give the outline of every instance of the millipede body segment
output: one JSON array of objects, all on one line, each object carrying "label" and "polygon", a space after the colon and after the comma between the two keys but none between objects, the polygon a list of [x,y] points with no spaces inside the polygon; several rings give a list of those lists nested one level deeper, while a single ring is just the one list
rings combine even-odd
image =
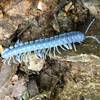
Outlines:
[{"label": "millipede body segment", "polygon": [[24,43],[21,43],[15,44],[15,47],[9,47],[9,49],[5,49],[5,50],[2,54],[2,58],[5,58],[6,59],[12,56],[18,56],[16,55],[20,54],[33,51],[41,50],[55,47],[60,46],[62,45],[66,47],[67,45],[69,46],[73,43],[77,43],[75,42],[81,43],[84,39],[85,41],[85,35],[83,33],[79,32],[68,32],[70,33],[66,33],[52,37],[48,38],[42,39],[37,40]]},{"label": "millipede body segment", "polygon": [[47,55],[51,54],[51,49],[53,49],[53,53],[55,57],[55,52],[58,52],[60,55],[61,53],[58,48],[59,47],[64,50],[67,51],[65,50],[73,49],[73,47],[76,52],[76,48],[75,43],[81,43],[87,38],[91,38],[97,41],[98,44],[100,44],[100,42],[96,37],[92,36],[87,36],[85,35],[89,29],[91,25],[92,25],[95,20],[95,17],[90,23],[87,28],[85,32],[85,33],[74,31],[76,32],[61,33],[63,34],[57,35],[53,37],[42,39],[37,40],[23,43],[18,41],[16,43],[14,47],[11,46],[3,51],[1,54],[1,56],[3,59],[4,64],[6,62],[10,63],[8,62],[10,62],[11,58],[16,58],[12,60],[16,60],[21,63],[23,61],[27,61],[29,60],[28,56],[32,53],[30,52],[34,52],[35,54],[41,58],[45,59]]},{"label": "millipede body segment", "polygon": [[37,40],[23,43],[19,42],[16,43],[14,47],[10,47],[4,50],[4,51],[1,55],[3,59],[4,57],[4,61],[6,61],[12,58],[12,57],[16,57],[14,58],[19,62],[25,61],[23,60],[27,58],[25,58],[28,53],[30,54],[32,51],[36,54],[40,56],[41,56],[41,58],[45,59],[47,55],[51,53],[51,49],[53,48],[53,52],[55,56],[55,52],[57,51],[60,55],[61,53],[58,48],[58,46],[62,48],[64,50],[73,49],[73,47],[76,52],[76,50],[75,43],[79,43],[83,42],[86,38],[91,38],[95,39],[98,43],[100,43],[99,39],[98,41],[94,36],[85,36],[85,34],[81,32],[70,32],[68,33],[64,33],[53,37],[42,39]]}]

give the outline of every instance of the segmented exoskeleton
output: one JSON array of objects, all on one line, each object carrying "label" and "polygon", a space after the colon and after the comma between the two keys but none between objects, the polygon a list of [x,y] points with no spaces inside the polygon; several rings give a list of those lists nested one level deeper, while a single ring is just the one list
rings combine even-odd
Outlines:
[{"label": "segmented exoskeleton", "polygon": [[[1,55],[4,60],[4,62],[8,61],[9,64],[10,59],[14,57],[16,58],[14,59],[21,63],[23,61],[28,60],[28,56],[30,55],[32,51],[39,56],[42,56],[43,59],[45,59],[47,55],[51,54],[51,50],[53,47],[53,53],[55,56],[55,52],[58,52],[60,55],[61,53],[58,48],[58,45],[61,49],[66,50],[73,49],[73,47],[76,52],[75,42],[76,43],[81,43],[87,38],[91,38],[95,39],[100,45],[100,42],[96,37],[92,36],[87,36],[83,33],[81,32],[77,32],[78,31],[74,32],[70,32],[61,34],[53,37],[42,39],[37,40],[23,43],[17,42],[14,47],[10,47],[4,50],[4,51]],[[89,30],[90,24],[86,31],[87,33],[88,28]],[[91,24],[94,20],[90,23]]]}]

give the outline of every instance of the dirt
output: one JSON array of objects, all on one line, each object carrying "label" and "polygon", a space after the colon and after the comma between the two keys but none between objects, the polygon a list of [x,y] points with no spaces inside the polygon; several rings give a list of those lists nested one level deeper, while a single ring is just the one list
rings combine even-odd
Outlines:
[{"label": "dirt", "polygon": [[[59,49],[61,51],[61,55],[53,56],[51,51],[51,56],[49,56],[45,59],[41,59],[32,52],[30,55],[26,54],[31,60],[26,61],[21,63],[14,63],[13,59],[8,59],[4,64],[4,60],[1,54],[0,61],[0,100],[99,100],[100,96],[100,45],[95,40],[89,39],[80,44],[76,44],[77,51],[72,50],[66,51]],[[0,53],[2,53],[5,48],[9,48],[9,46],[14,46],[19,39],[23,44],[26,42],[33,41],[37,39],[51,37],[61,34],[65,32],[76,31],[85,32],[90,22],[95,18],[96,20],[86,34],[87,35],[91,35],[96,36],[97,39],[100,40],[99,25],[100,27],[100,14],[99,12],[100,8],[98,3],[99,1],[94,2],[90,1],[72,0],[67,1],[65,0],[34,0],[36,1],[30,0],[11,0],[5,1],[7,0],[1,0],[0,3]]]}]

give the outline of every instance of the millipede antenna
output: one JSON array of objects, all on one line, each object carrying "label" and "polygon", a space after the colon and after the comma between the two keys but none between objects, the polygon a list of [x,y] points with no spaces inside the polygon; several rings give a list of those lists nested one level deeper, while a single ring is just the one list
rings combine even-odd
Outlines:
[{"label": "millipede antenna", "polygon": [[94,22],[96,19],[94,17],[93,19],[88,26],[85,32],[86,33],[87,33],[91,26]]}]

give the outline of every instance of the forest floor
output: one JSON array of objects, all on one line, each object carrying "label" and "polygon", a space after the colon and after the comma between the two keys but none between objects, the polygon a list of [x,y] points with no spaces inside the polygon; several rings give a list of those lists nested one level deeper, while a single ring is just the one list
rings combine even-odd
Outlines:
[{"label": "forest floor", "polygon": [[78,31],[85,33],[87,28],[93,19],[95,19],[94,23],[93,23],[88,31],[85,35],[90,35],[95,36],[100,41],[100,5],[99,0],[71,0],[0,0],[0,51],[1,55],[0,60],[0,100],[100,100],[100,45],[95,40],[91,39],[86,39],[83,43],[79,44],[75,44],[78,51],[72,50],[63,51],[59,48],[61,54],[56,54],[56,56],[53,56],[53,49],[49,57],[48,56],[45,60],[38,57],[33,52],[27,57],[31,58],[27,62],[15,63],[13,59],[9,60],[4,63],[4,59],[2,57],[3,51],[11,46],[14,47],[18,40],[24,44],[25,42],[34,41],[43,38],[43,39],[53,37],[57,35],[61,34],[65,32]]}]

